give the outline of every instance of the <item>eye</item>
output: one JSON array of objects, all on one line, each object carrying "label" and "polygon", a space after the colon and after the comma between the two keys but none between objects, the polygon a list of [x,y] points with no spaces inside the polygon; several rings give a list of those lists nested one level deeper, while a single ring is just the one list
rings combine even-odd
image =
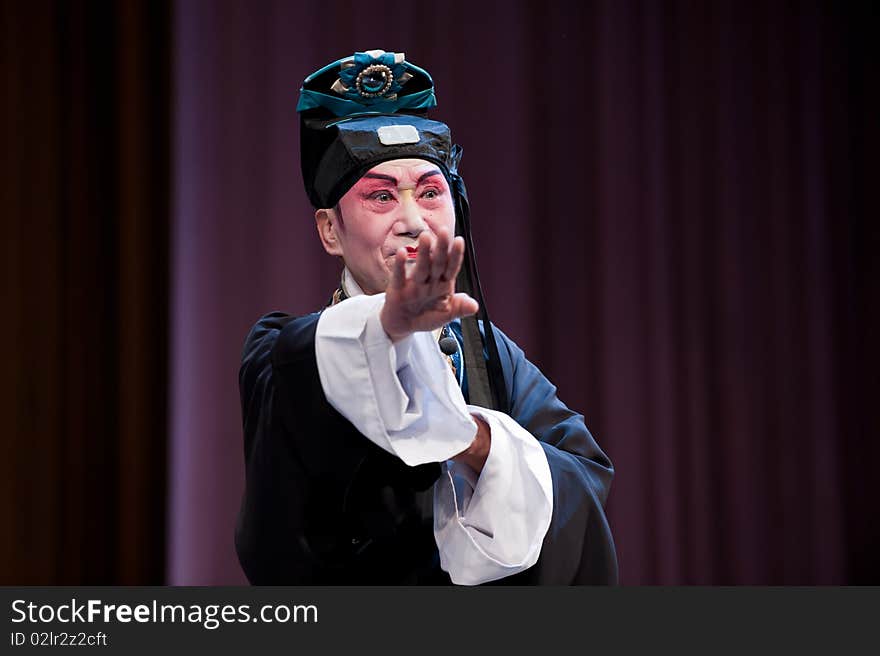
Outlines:
[{"label": "eye", "polygon": [[422,197],[428,199],[433,199],[437,198],[440,194],[438,190],[434,188],[429,188],[423,193]]},{"label": "eye", "polygon": [[393,200],[393,196],[387,191],[378,191],[371,195],[372,199],[382,203],[386,203]]}]

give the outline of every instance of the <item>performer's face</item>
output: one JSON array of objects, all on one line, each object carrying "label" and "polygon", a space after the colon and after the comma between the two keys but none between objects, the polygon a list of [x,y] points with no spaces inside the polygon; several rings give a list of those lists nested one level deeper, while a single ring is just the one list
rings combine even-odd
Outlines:
[{"label": "performer's face", "polygon": [[455,217],[452,195],[444,175],[434,163],[418,159],[400,159],[379,164],[362,177],[342,198],[335,209],[321,209],[316,212],[318,231],[326,251],[331,254],[341,256],[354,277],[365,293],[372,294],[384,291],[390,279],[390,268],[395,252],[402,247],[415,247],[419,233],[426,231],[433,235],[442,228],[448,229],[451,235],[454,231]]}]

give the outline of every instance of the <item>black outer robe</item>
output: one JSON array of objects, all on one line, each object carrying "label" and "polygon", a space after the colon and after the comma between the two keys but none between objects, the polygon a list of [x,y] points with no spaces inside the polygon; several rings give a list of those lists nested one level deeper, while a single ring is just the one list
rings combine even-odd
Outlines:
[{"label": "black outer robe", "polygon": [[[244,430],[246,484],[235,533],[236,552],[249,582],[259,585],[315,585],[360,584],[383,585],[450,584],[448,574],[441,570],[433,534],[432,485],[442,471],[437,463],[411,467],[372,443],[328,403],[319,380],[314,345],[319,312],[298,318],[276,312],[262,317],[245,341],[239,378]],[[613,474],[613,467],[584,424],[583,417],[566,407],[556,396],[556,388],[525,357],[521,349],[494,326],[513,418],[540,441],[549,462],[553,486],[553,514],[538,562],[524,572],[491,583],[523,585],[616,584],[618,576],[616,551],[604,508]]]}]

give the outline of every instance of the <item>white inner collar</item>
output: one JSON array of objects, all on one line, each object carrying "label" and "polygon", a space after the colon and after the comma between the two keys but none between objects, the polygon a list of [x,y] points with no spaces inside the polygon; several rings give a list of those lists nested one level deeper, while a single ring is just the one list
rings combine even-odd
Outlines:
[{"label": "white inner collar", "polygon": [[346,266],[342,273],[342,287],[347,297],[352,297],[364,294],[363,290],[358,284]]}]

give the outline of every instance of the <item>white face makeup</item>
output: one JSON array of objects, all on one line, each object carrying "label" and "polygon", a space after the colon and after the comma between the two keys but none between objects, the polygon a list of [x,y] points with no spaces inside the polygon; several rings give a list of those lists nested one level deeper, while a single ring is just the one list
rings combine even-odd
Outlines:
[{"label": "white face makeup", "polygon": [[380,293],[385,290],[390,279],[390,268],[394,255],[399,248],[406,247],[414,259],[418,235],[426,231],[433,235],[444,226],[452,235],[455,224],[455,215],[451,191],[443,174],[435,164],[421,159],[401,159],[382,163],[371,169],[342,197],[336,209],[317,210],[319,234],[328,253],[341,256],[360,287],[368,294]]}]

